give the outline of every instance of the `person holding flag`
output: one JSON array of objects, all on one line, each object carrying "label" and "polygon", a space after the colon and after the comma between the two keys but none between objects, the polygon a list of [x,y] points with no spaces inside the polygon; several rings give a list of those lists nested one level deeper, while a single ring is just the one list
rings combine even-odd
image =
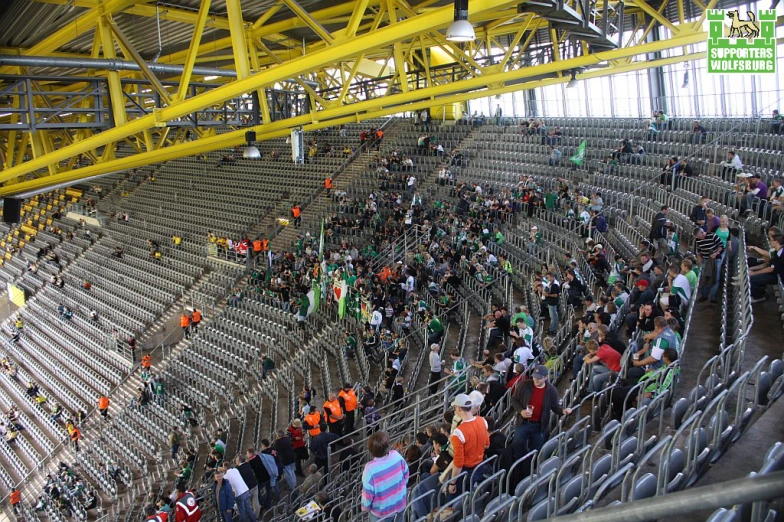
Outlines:
[{"label": "person holding flag", "polygon": [[571,162],[581,167],[584,163],[586,154],[586,142],[587,141],[583,140],[574,155],[569,158]]}]

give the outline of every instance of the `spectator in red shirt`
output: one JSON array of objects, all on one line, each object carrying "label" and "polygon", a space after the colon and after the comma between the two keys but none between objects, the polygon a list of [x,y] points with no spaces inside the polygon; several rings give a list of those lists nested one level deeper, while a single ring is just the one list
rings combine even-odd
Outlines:
[{"label": "spectator in red shirt", "polygon": [[520,381],[513,393],[511,402],[517,412],[516,419],[516,427],[512,443],[515,450],[515,455],[521,456],[530,451],[541,449],[546,437],[551,414],[562,415],[568,415],[572,412],[571,408],[562,408],[557,390],[553,384],[548,381],[549,370],[543,365],[535,366],[531,380],[524,380]]},{"label": "spectator in red shirt", "polygon": [[607,344],[600,345],[596,340],[590,340],[585,343],[586,350],[588,351],[584,359],[584,365],[590,365],[590,374],[588,388],[588,393],[592,393],[600,391],[610,380],[620,372],[621,368],[621,354]]}]

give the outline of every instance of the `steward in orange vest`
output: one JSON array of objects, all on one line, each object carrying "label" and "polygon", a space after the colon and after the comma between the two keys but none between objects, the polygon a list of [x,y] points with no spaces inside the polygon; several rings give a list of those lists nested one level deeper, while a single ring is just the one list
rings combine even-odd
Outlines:
[{"label": "steward in orange vest", "polygon": [[315,437],[321,433],[319,426],[321,421],[321,416],[318,410],[312,410],[304,417],[303,424],[304,427],[309,430],[308,432],[311,437]]},{"label": "steward in orange vest", "polygon": [[293,216],[294,225],[297,229],[300,225],[301,221],[301,207],[298,205],[294,205],[291,209],[292,216]]},{"label": "steward in orange vest", "polygon": [[323,406],[325,416],[328,422],[329,431],[341,437],[344,417],[343,411],[335,393],[331,393]]},{"label": "steward in orange vest", "polygon": [[348,434],[354,431],[355,412],[358,403],[356,394],[349,383],[344,383],[343,388],[338,394],[339,401],[345,413],[344,424],[344,433]]},{"label": "steward in orange vest", "polygon": [[98,400],[98,409],[100,414],[106,419],[108,418],[108,413],[110,402],[109,398],[105,395],[101,395]]},{"label": "steward in orange vest", "polygon": [[190,315],[185,312],[183,312],[180,319],[180,326],[182,327],[185,339],[189,338],[190,331],[191,319]]},{"label": "steward in orange vest", "polygon": [[195,331],[200,323],[202,319],[201,313],[199,310],[195,309],[194,310],[191,315],[191,325],[193,330]]}]

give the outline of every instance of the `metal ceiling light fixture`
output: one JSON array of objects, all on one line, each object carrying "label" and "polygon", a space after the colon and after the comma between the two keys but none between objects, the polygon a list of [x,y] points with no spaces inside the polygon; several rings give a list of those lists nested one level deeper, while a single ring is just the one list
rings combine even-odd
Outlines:
[{"label": "metal ceiling light fixture", "polygon": [[474,28],[468,20],[468,0],[454,0],[454,20],[447,30],[446,35],[446,40],[454,42],[470,42],[476,39]]},{"label": "metal ceiling light fixture", "polygon": [[243,153],[243,158],[248,159],[260,159],[261,155],[259,149],[253,144],[256,140],[256,131],[247,131],[245,135],[247,146]]},{"label": "metal ceiling light fixture", "polygon": [[572,70],[571,74],[571,78],[568,83],[567,82],[566,88],[572,88],[576,86],[577,85],[576,72]]}]

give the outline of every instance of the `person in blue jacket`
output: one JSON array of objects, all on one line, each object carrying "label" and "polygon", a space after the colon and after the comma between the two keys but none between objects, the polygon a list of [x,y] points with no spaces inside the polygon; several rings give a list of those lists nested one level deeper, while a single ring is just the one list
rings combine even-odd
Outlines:
[{"label": "person in blue jacket", "polygon": [[224,478],[223,472],[219,470],[215,474],[212,492],[217,502],[217,507],[220,514],[219,522],[232,522],[233,514],[233,509],[235,502],[235,498],[233,490],[230,484]]}]

